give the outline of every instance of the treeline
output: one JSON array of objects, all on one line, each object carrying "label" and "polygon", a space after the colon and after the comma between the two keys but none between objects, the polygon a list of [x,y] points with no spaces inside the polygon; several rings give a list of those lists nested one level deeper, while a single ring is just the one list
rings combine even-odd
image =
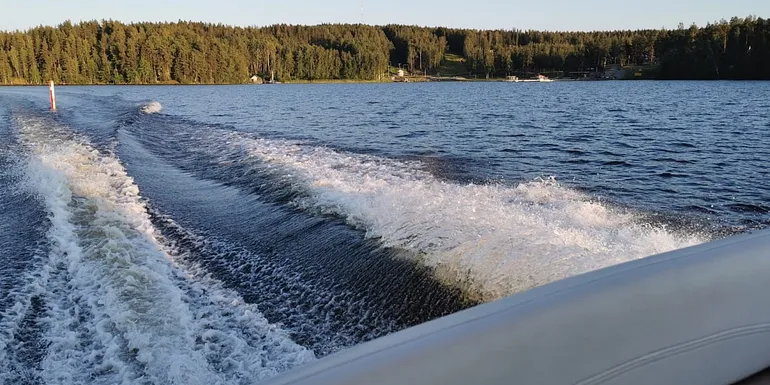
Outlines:
[{"label": "treeline", "polygon": [[56,27],[39,27],[23,32],[0,33],[0,83],[39,83],[52,79],[57,82],[73,84],[224,83],[243,83],[253,75],[268,76],[274,75],[279,79],[375,79],[387,72],[391,43],[380,28],[362,25],[329,25],[309,27],[280,25],[264,28],[241,28],[200,23],[148,23],[124,24],[114,21],[93,22],[74,24],[67,22]]},{"label": "treeline", "polygon": [[276,26],[243,28],[192,22],[123,24],[115,21],[96,21],[73,24],[66,22],[56,27],[38,27],[26,31],[0,32],[0,84],[40,84],[50,79],[68,84],[243,83],[254,75],[283,81],[333,79],[378,80],[389,74],[389,67],[404,64],[409,71],[437,73],[445,62],[448,53],[461,57],[467,76],[496,77],[521,73],[554,72],[562,73],[600,71],[612,65],[654,65],[658,70],[658,77],[666,79],[770,79],[770,20],[751,17],[723,21],[705,26],[662,30],[595,32],[550,32],[511,30],[488,31],[391,25],[381,27],[362,25]]}]

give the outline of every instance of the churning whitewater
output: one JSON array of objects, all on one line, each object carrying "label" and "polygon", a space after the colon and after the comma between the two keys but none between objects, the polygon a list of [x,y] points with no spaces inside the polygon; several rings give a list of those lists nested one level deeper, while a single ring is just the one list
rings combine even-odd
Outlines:
[{"label": "churning whitewater", "polygon": [[[635,113],[633,100],[605,115],[575,113],[586,109],[580,90],[606,84],[554,84],[573,98],[494,83],[420,85],[412,89],[387,85],[252,87],[60,87],[58,112],[47,111],[45,95],[34,88],[7,88],[0,91],[0,385],[75,384],[254,384],[335,352],[474,306],[571,276],[770,224],[767,190],[751,181],[769,176],[762,162],[770,154],[758,144],[764,132],[747,125],[741,136],[709,120],[668,132],[666,122]],[[660,116],[680,116],[663,101],[656,105]],[[547,109],[524,94],[536,93],[555,108]],[[733,134],[729,149],[710,146]],[[609,103],[618,103],[628,93],[618,93]],[[614,87],[659,87],[624,83]],[[478,100],[454,95],[478,94]]]},{"label": "churning whitewater", "polygon": [[293,207],[318,214],[340,216],[351,226],[364,230],[367,237],[376,239],[383,247],[404,249],[414,252],[421,263],[433,269],[438,278],[447,284],[461,287],[469,296],[489,301],[560,279],[604,267],[708,241],[705,235],[671,231],[664,224],[647,223],[639,213],[605,204],[582,193],[562,186],[551,177],[513,185],[493,184],[479,185],[440,180],[431,174],[422,162],[395,160],[370,155],[354,154],[297,141],[259,138],[249,134],[207,127],[203,129],[174,127],[148,133],[147,145],[165,138],[164,151],[172,150],[175,163],[186,164],[210,177],[226,175],[230,182],[246,175],[259,175],[262,180],[258,188],[261,193],[287,200]]},{"label": "churning whitewater", "polygon": [[674,234],[661,227],[646,224],[632,214],[614,210],[575,191],[562,187],[552,179],[543,179],[514,186],[460,184],[441,181],[421,169],[421,165],[396,162],[369,156],[354,156],[330,150],[288,142],[236,138],[247,153],[276,168],[275,173],[293,176],[293,184],[309,193],[293,202],[299,207],[343,216],[351,225],[365,229],[368,236],[380,239],[384,246],[410,249],[419,252],[422,262],[436,269],[437,274],[448,274],[448,283],[467,285],[466,289],[489,301],[563,278],[631,260],[704,242],[700,236]]},{"label": "churning whitewater", "polygon": [[[26,186],[38,196],[46,208],[49,224],[47,235],[51,249],[39,270],[26,278],[26,296],[3,314],[3,338],[0,342],[0,378],[5,383],[32,383],[41,380],[45,383],[78,384],[86,383],[211,384],[252,383],[313,359],[313,353],[291,341],[281,329],[267,322],[254,305],[247,304],[236,294],[211,279],[166,244],[153,227],[136,185],[113,155],[100,153],[81,138],[43,118],[18,115],[13,118],[20,142],[27,151]],[[42,334],[36,343],[47,348],[40,362],[15,362],[4,352],[12,346],[24,312],[36,311]]]}]

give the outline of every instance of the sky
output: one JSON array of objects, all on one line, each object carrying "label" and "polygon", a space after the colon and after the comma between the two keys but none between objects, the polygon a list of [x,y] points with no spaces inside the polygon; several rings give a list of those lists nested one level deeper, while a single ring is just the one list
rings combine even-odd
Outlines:
[{"label": "sky", "polygon": [[138,21],[173,21],[182,20],[201,21],[243,26],[261,26],[281,23],[294,24],[347,23],[387,24],[391,23],[415,25],[483,29],[592,30],[675,28],[681,22],[688,26],[693,23],[700,25],[736,16],[743,17],[751,15],[770,19],[770,0],[644,0],[640,1],[574,0],[320,0],[99,0],[0,0],[0,30],[26,29],[38,25],[57,25],[66,20],[73,21],[111,19],[125,22]]}]

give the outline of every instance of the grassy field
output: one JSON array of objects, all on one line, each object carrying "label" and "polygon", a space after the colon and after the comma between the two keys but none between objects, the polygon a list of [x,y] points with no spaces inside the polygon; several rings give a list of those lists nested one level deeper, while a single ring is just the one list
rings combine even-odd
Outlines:
[{"label": "grassy field", "polygon": [[469,73],[465,65],[464,60],[461,56],[454,54],[449,53],[445,55],[445,56],[440,67],[436,71],[436,75],[444,77],[449,77],[460,76],[467,77]]},{"label": "grassy field", "polygon": [[[465,66],[464,59],[459,55],[448,53],[444,57],[440,66],[434,70],[428,71],[427,76],[430,77],[434,76],[447,77],[468,77],[468,71]],[[420,71],[416,71],[413,73],[409,73],[409,71],[402,67],[407,72],[406,76],[411,81],[419,81],[424,80],[424,73]],[[399,68],[391,65],[389,70],[392,77],[398,72]]]}]

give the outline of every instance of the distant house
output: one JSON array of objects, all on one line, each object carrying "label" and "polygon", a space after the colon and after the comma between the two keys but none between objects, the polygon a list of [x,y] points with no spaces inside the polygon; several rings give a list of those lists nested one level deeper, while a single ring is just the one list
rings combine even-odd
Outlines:
[{"label": "distant house", "polygon": [[250,82],[253,84],[263,84],[264,82],[262,78],[258,76],[255,75],[250,78]]},{"label": "distant house", "polygon": [[405,72],[403,69],[399,69],[396,76],[392,77],[392,81],[397,82],[409,82],[408,78],[405,76]]}]

